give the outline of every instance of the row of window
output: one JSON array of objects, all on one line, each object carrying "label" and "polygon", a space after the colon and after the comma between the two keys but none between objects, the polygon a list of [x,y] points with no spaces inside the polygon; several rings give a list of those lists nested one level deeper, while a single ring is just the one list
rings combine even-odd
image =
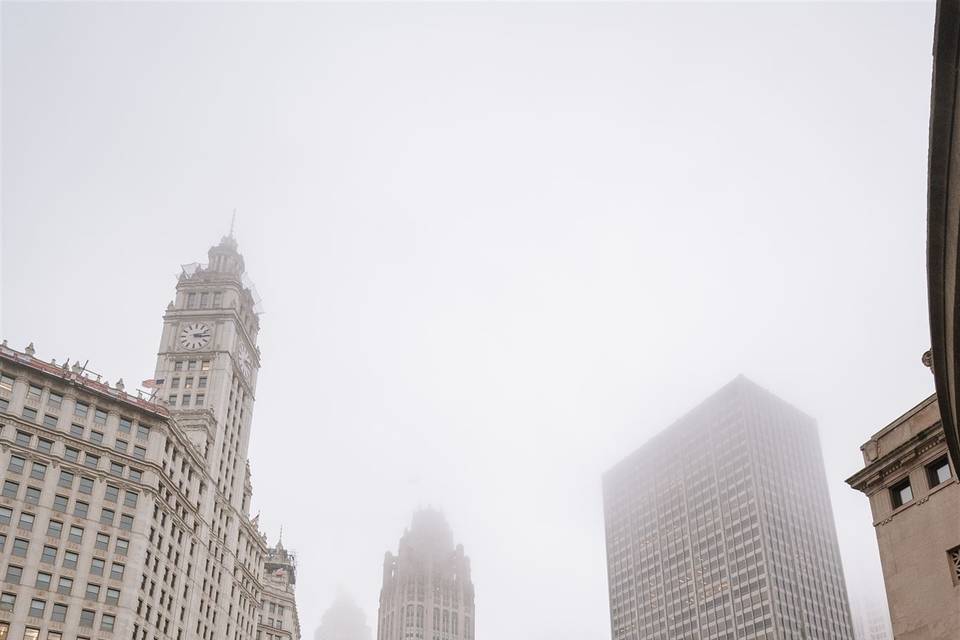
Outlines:
[{"label": "row of window", "polygon": [[[951,478],[951,472],[948,459],[946,455],[925,466],[925,473],[929,489],[933,489]],[[911,501],[914,495],[909,476],[890,488],[890,494],[892,506],[895,509]]]},{"label": "row of window", "polygon": [[[27,627],[21,640],[40,640],[40,629],[32,627]],[[52,630],[47,632],[44,640],[63,640],[64,636],[61,632]],[[9,624],[5,622],[0,622],[0,640],[7,640],[9,632]],[[91,640],[88,636],[77,636],[75,640]]]},{"label": "row of window", "polygon": [[[28,448],[33,447],[33,434],[17,429],[15,437],[16,444]],[[92,469],[98,469],[100,464],[101,456],[87,451],[84,455],[82,465]],[[123,477],[127,471],[127,465],[111,459],[107,471],[113,475]],[[66,445],[64,449],[63,458],[69,462],[80,464],[80,450]],[[52,456],[53,441],[37,436],[36,450]],[[135,482],[141,482],[143,470],[130,466],[128,475],[129,479]]]},{"label": "row of window", "polygon": [[[42,619],[46,618],[47,601],[41,598],[31,598],[28,614],[31,618]],[[69,605],[62,603],[53,602],[50,608],[50,621],[62,623],[66,621]],[[82,609],[78,626],[85,628],[93,628],[96,615],[95,610]],[[99,630],[111,632],[115,629],[116,618],[114,614],[102,613]],[[13,611],[16,600],[16,595],[11,593],[3,593],[0,602],[0,610]],[[31,629],[27,628],[24,638],[38,638],[38,635],[31,635]],[[48,634],[48,638],[58,638],[63,637],[58,633],[52,631],[55,635]],[[119,591],[113,589],[116,593],[118,599]]]}]

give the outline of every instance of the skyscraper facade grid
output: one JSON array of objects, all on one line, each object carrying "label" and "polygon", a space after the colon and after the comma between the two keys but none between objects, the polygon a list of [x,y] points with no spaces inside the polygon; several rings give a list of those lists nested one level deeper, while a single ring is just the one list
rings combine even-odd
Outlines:
[{"label": "skyscraper facade grid", "polygon": [[853,635],[848,602],[816,425],[812,418],[740,376],[605,474],[603,483],[611,626],[614,640],[662,639],[735,640],[760,638],[781,639],[851,640]]}]

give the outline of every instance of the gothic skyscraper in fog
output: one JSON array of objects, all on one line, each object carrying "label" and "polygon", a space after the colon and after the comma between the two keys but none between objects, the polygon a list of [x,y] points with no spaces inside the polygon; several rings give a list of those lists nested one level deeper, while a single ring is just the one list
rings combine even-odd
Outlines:
[{"label": "gothic skyscraper in fog", "polygon": [[412,525],[401,537],[398,555],[387,552],[384,562],[382,586],[378,619],[378,640],[473,640],[475,620],[474,589],[470,574],[470,562],[461,546],[454,547],[452,532],[441,513],[431,510],[423,510],[414,514]]},{"label": "gothic skyscraper in fog", "polygon": [[815,420],[740,376],[608,472],[603,479],[611,625],[614,640],[669,640],[692,639],[849,640],[853,637],[846,591]]}]

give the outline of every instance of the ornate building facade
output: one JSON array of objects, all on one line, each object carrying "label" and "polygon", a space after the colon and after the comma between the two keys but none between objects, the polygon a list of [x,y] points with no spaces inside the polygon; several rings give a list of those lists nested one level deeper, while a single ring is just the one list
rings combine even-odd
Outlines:
[{"label": "ornate building facade", "polygon": [[960,485],[951,461],[936,395],[932,395],[871,437],[861,448],[865,467],[846,481],[854,488],[864,493],[869,499],[879,550],[894,637],[900,640],[936,640],[954,638],[960,625]]},{"label": "ornate building facade", "polygon": [[296,557],[282,546],[282,541],[278,541],[277,545],[267,550],[264,566],[264,592],[257,636],[256,640],[301,640],[301,629],[295,597],[296,573]]},{"label": "ornate building facade", "polygon": [[613,640],[749,639],[792,640],[853,640],[849,606],[815,420],[741,376],[733,381],[605,474],[603,483],[611,626]]},{"label": "ornate building facade", "polygon": [[243,640],[255,638],[265,589],[266,541],[248,514],[252,491],[247,456],[259,358],[256,340],[259,327],[255,296],[245,279],[243,261],[231,236],[209,251],[210,264],[185,266],[165,315],[152,394],[128,393],[121,381],[111,386],[79,365],[49,363],[36,358],[32,345],[22,352],[0,347],[0,469],[3,485],[0,495],[0,636],[18,640]]},{"label": "ornate building facade", "polygon": [[423,510],[414,514],[412,525],[401,538],[397,555],[387,552],[385,556],[378,619],[378,640],[474,640],[475,620],[474,586],[471,579],[470,562],[461,545],[454,547],[452,532],[441,513],[431,510]]}]

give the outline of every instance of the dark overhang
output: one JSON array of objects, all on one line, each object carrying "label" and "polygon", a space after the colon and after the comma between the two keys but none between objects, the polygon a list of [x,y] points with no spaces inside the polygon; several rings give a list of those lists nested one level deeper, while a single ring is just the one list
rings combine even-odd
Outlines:
[{"label": "dark overhang", "polygon": [[955,464],[960,460],[960,433],[957,422],[960,399],[957,377],[960,366],[960,324],[957,312],[960,261],[957,254],[960,241],[960,143],[957,136],[958,95],[958,55],[960,51],[960,0],[938,0],[933,59],[928,180],[928,219],[927,262],[929,310],[933,364],[939,405],[948,447]]}]

